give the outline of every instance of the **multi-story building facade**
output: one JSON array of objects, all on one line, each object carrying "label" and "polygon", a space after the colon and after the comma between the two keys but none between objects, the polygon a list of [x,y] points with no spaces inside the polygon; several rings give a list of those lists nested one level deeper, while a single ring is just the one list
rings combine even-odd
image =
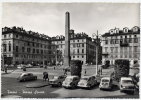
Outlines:
[{"label": "multi-story building facade", "polygon": [[[23,28],[15,27],[10,28],[6,27],[2,28],[2,56],[5,64],[43,64],[47,65],[54,64],[63,64],[65,48],[65,38],[63,35],[54,37],[50,37],[46,35],[40,34],[36,32],[29,31],[25,31]],[[70,56],[71,60],[82,60],[84,64],[87,63],[91,63],[95,64],[96,60],[96,41],[94,40],[86,34],[82,32],[83,33],[74,33],[74,30],[70,30]],[[98,55],[99,59],[99,64],[101,61],[101,47],[99,42],[98,44],[99,51]]]},{"label": "multi-story building facade", "polygon": [[102,63],[104,64],[106,60],[110,61],[110,64],[114,64],[116,59],[128,59],[130,62],[131,67],[133,65],[136,60],[136,62],[138,61],[139,63],[140,59],[140,28],[136,26],[134,27],[131,29],[126,28],[128,27],[123,28],[123,30],[119,30],[118,28],[113,29],[112,28],[109,32],[102,35]]},{"label": "multi-story building facade", "polygon": [[3,28],[2,29],[2,56],[5,62],[3,63],[12,64],[46,64],[50,62],[51,60],[51,41],[50,37],[46,36],[47,35],[40,34],[36,32],[29,31],[25,31],[23,28],[15,27],[10,28],[6,27],[5,27]]},{"label": "multi-story building facade", "polygon": [[[83,64],[88,63],[93,63],[93,65],[96,61],[96,41],[93,41],[91,37],[90,37],[86,34],[82,32],[83,33],[74,33],[74,30],[70,30],[70,56],[71,60],[79,60],[83,61]],[[52,37],[52,44],[56,45],[57,52],[60,53],[56,56],[58,57],[53,59],[55,60],[59,63],[63,64],[63,60],[65,47],[65,37],[61,35],[61,36]],[[98,52],[99,56],[98,54],[99,58],[99,63],[100,63],[102,58],[101,55],[101,49],[100,42],[98,46],[99,50],[99,54]]]}]

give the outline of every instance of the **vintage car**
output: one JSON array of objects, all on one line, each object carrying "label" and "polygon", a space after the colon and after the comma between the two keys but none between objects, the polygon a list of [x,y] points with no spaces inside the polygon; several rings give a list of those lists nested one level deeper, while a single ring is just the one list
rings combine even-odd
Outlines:
[{"label": "vintage car", "polygon": [[82,76],[80,80],[81,81],[79,81],[77,86],[81,88],[88,88],[89,89],[94,86],[98,84],[95,76]]},{"label": "vintage car", "polygon": [[101,79],[99,87],[101,91],[101,89],[106,89],[111,90],[113,86],[113,83],[111,78],[109,77],[105,77],[101,78]]},{"label": "vintage car", "polygon": [[119,88],[120,86],[120,91],[123,92],[131,92],[133,95],[135,91],[135,86],[131,77],[121,77],[120,84]]},{"label": "vintage car", "polygon": [[20,82],[26,81],[37,80],[37,76],[36,76],[31,73],[23,73],[16,79]]},{"label": "vintage car", "polygon": [[63,82],[62,86],[65,88],[73,88],[77,87],[77,85],[80,79],[78,76],[67,76],[65,80]]},{"label": "vintage car", "polygon": [[61,75],[59,76],[54,76],[54,78],[52,79],[50,79],[49,84],[52,86],[62,86],[62,84],[66,77],[65,75]]}]

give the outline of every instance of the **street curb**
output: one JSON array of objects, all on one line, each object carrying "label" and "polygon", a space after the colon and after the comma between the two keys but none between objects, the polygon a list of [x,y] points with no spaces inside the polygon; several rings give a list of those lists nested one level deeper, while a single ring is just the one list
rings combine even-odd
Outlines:
[{"label": "street curb", "polygon": [[39,88],[44,87],[49,85],[49,82],[44,82],[46,83],[36,83],[28,84],[24,87],[29,88]]}]

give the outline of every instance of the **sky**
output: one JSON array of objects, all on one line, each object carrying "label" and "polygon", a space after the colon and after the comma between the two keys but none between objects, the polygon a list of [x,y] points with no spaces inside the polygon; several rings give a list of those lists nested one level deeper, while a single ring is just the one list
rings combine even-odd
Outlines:
[{"label": "sky", "polygon": [[34,3],[28,2],[10,3],[6,2],[2,4],[2,27],[14,27],[12,26],[22,27],[27,31],[31,30],[35,32],[40,32],[38,33],[49,35],[47,36],[65,35],[65,13],[66,11],[70,12],[70,28],[75,30],[75,33],[85,32],[87,34],[91,37],[93,33],[97,33],[97,29],[99,34],[103,34],[107,32],[111,29],[117,28],[122,29],[125,27],[127,27],[130,29],[135,26],[139,26],[140,18],[139,14],[140,10],[139,4],[135,3],[40,3],[38,2]]}]

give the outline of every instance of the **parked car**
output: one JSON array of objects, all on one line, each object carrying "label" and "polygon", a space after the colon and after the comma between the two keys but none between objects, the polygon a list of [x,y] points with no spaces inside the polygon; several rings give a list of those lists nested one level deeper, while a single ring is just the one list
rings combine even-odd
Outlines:
[{"label": "parked car", "polygon": [[89,89],[94,86],[98,84],[95,76],[83,76],[78,83],[78,85],[77,86],[81,88],[89,88]]},{"label": "parked car", "polygon": [[26,67],[27,68],[29,68],[34,67],[30,64],[27,64]]},{"label": "parked car", "polygon": [[62,84],[66,77],[65,75],[60,75],[62,76],[54,76],[54,78],[52,80],[51,78],[49,82],[51,86],[62,86]]},{"label": "parked car", "polygon": [[33,80],[37,80],[37,76],[35,75],[32,74],[34,73],[23,73],[16,79],[20,82]]},{"label": "parked car", "polygon": [[67,76],[65,80],[63,82],[62,86],[65,88],[73,88],[77,87],[77,85],[80,79],[78,76]]},{"label": "parked car", "polygon": [[24,65],[22,64],[21,64],[17,65],[18,70],[19,69],[22,69]]},{"label": "parked car", "polygon": [[111,90],[113,86],[113,83],[111,78],[109,77],[103,77],[100,82],[100,86],[99,84],[100,91],[102,89],[106,89]]},{"label": "parked car", "polygon": [[121,92],[126,92],[126,91],[130,92],[134,94],[135,90],[135,86],[131,77],[121,77],[120,83],[120,87],[119,85],[120,89]]}]

